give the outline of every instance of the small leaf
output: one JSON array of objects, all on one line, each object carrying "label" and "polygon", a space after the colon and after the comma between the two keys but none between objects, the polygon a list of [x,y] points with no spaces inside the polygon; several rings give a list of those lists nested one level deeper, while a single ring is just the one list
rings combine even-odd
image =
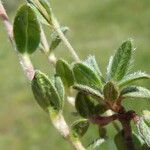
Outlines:
[{"label": "small leaf", "polygon": [[70,67],[70,66],[66,61],[62,60],[58,60],[56,64],[56,74],[60,76],[62,80],[65,87],[67,88],[73,85],[74,84],[74,80],[73,73]]},{"label": "small leaf", "polygon": [[128,70],[131,64],[131,60],[133,52],[134,48],[133,50],[133,45],[131,40],[128,40],[124,42],[116,52],[114,57],[113,57],[111,68],[110,75],[107,75],[111,77],[111,79],[117,80],[118,81],[122,79],[128,72]]},{"label": "small leaf", "polygon": [[48,77],[43,73],[39,71],[37,71],[36,70],[35,75],[33,79],[31,84],[33,93],[36,100],[41,107],[47,112],[48,112],[49,107],[52,107],[54,110],[59,111],[62,109],[62,102],[57,91],[57,90]]},{"label": "small leaf", "polygon": [[111,56],[108,63],[106,74],[106,81],[110,81],[111,77],[111,69],[113,60],[113,56]]},{"label": "small leaf", "polygon": [[100,148],[103,143],[106,142],[106,139],[102,138],[99,138],[95,140],[90,144],[89,145],[87,149],[88,150],[98,150],[102,148]]},{"label": "small leaf", "polygon": [[[59,37],[58,33],[57,33],[54,31],[51,36],[52,40],[51,44],[50,45],[50,52],[51,52],[58,47],[58,46],[61,42],[61,38]],[[60,28],[63,33],[66,34],[69,29],[68,27],[62,27]]]},{"label": "small leaf", "polygon": [[[115,143],[118,150],[127,150],[127,144],[123,137],[123,131],[121,131],[116,134],[118,135],[115,135],[114,140]],[[142,150],[143,145],[143,141],[134,133],[132,134],[133,142],[135,145],[135,149],[138,150]],[[131,142],[130,140],[129,142]]]},{"label": "small leaf", "polygon": [[14,37],[17,49],[20,53],[27,53],[31,54],[32,53],[36,50],[39,45],[40,41],[40,27],[35,14],[31,7],[28,5],[23,5],[18,11],[15,18],[14,23],[14,29],[13,27]]},{"label": "small leaf", "polygon": [[142,115],[144,120],[146,124],[150,127],[150,111],[146,110],[143,111],[143,115]]},{"label": "small leaf", "polygon": [[29,3],[33,5],[35,8],[36,6],[36,8],[41,14],[50,25],[52,25],[52,17],[51,19],[52,14],[52,10],[48,1],[49,0],[27,0],[28,2]]},{"label": "small leaf", "polygon": [[140,118],[136,125],[138,129],[139,134],[141,137],[150,148],[150,129],[147,125],[142,118]]},{"label": "small leaf", "polygon": [[102,74],[96,61],[95,56],[90,55],[83,63],[89,67],[91,68],[89,69],[92,69],[97,75],[100,79],[102,78]]},{"label": "small leaf", "polygon": [[111,82],[107,82],[106,85],[105,85],[103,90],[104,96],[107,101],[116,100],[118,98],[119,94],[119,93],[115,85]]},{"label": "small leaf", "polygon": [[74,63],[73,71],[75,78],[75,79],[77,83],[77,84],[86,85],[95,89],[99,89],[103,86],[102,85],[101,81],[97,75],[91,68],[86,65],[82,63],[76,63],[75,65]]},{"label": "small leaf", "polygon": [[136,72],[132,74],[130,74],[128,75],[123,78],[118,84],[120,87],[128,85],[128,84],[138,80],[145,79],[150,79],[150,75],[147,74],[142,72]]},{"label": "small leaf", "polygon": [[76,97],[75,104],[76,109],[81,116],[85,118],[88,118],[96,113],[95,110],[95,104],[93,100],[90,96],[88,96],[83,93],[79,92]]},{"label": "small leaf", "polygon": [[104,100],[103,95],[97,90],[95,90],[92,88],[84,85],[76,84],[72,87],[75,89],[79,90],[79,91],[92,96],[100,100]]},{"label": "small leaf", "polygon": [[150,97],[150,90],[147,89],[142,87],[136,86],[132,86],[128,87],[122,90],[124,91],[121,92],[123,97],[126,98],[144,98],[149,99]]},{"label": "small leaf", "polygon": [[71,126],[72,133],[74,138],[80,138],[84,136],[84,135],[87,131],[89,127],[89,123],[87,119],[82,119],[75,121]]},{"label": "small leaf", "polygon": [[59,95],[60,99],[61,97],[62,104],[62,108],[64,104],[63,105],[65,97],[65,92],[63,84],[61,78],[59,76],[55,76],[55,86]]}]

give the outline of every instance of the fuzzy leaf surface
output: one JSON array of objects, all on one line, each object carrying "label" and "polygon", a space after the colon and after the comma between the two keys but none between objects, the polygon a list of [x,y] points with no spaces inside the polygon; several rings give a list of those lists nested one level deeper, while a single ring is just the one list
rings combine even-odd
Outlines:
[{"label": "fuzzy leaf surface", "polygon": [[109,75],[111,79],[118,81],[122,79],[128,72],[128,70],[131,64],[131,62],[133,51],[133,45],[131,40],[128,40],[124,42],[119,48],[116,52],[112,60],[112,62],[110,68],[110,75]]},{"label": "fuzzy leaf surface", "polygon": [[136,81],[143,79],[150,79],[150,75],[147,74],[139,71],[140,72],[136,72],[128,75],[123,78],[118,84],[120,87],[128,85],[128,84],[133,82]]},{"label": "fuzzy leaf surface", "polygon": [[74,78],[73,73],[69,64],[64,60],[58,60],[56,64],[56,74],[61,77],[62,80],[65,87],[67,88],[73,85],[74,83]]},{"label": "fuzzy leaf surface", "polygon": [[96,89],[100,89],[102,87],[102,83],[100,79],[97,75],[91,68],[86,65],[82,63],[76,63],[76,65],[75,63],[73,67],[73,71],[75,79],[75,80],[77,84],[86,85],[92,88]]},{"label": "fuzzy leaf surface", "polygon": [[84,135],[87,131],[89,127],[89,123],[87,119],[80,119],[76,121],[71,125],[71,128],[74,138],[80,138],[84,136]]},{"label": "fuzzy leaf surface", "polygon": [[[60,43],[61,43],[61,39],[57,33],[55,32],[53,32],[51,36],[52,40],[51,44],[50,45],[50,51],[52,51],[57,48]],[[69,29],[68,27],[62,27],[60,28],[63,33],[66,34]]]},{"label": "fuzzy leaf surface", "polygon": [[150,97],[150,90],[147,89],[143,87],[137,86],[132,86],[128,87],[122,90],[124,91],[121,92],[123,97],[126,98],[142,98],[149,99]]},{"label": "fuzzy leaf surface", "polygon": [[17,49],[20,53],[26,53],[31,54],[36,50],[39,45],[40,41],[40,27],[36,16],[34,12],[30,6],[28,5],[23,5],[17,12],[17,13],[15,17],[13,30],[14,34],[14,37]]},{"label": "fuzzy leaf surface", "polygon": [[48,111],[48,107],[52,107],[54,110],[58,111],[62,109],[62,102],[57,91],[57,90],[53,84],[47,76],[43,73],[39,71],[37,71],[36,70],[35,75],[32,81],[31,85],[34,96],[38,104],[46,111]]}]

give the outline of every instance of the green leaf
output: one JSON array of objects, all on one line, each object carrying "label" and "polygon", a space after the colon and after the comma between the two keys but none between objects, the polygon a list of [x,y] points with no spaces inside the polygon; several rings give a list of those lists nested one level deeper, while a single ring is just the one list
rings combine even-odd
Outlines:
[{"label": "green leaf", "polygon": [[150,129],[147,125],[142,118],[140,118],[136,125],[138,129],[139,134],[141,137],[150,148]]},{"label": "green leaf", "polygon": [[76,121],[71,125],[71,127],[72,133],[74,138],[80,138],[84,136],[84,135],[87,131],[89,127],[89,123],[87,119],[80,119]]},{"label": "green leaf", "polygon": [[148,110],[143,110],[143,115],[142,115],[144,120],[146,124],[150,127],[150,111]]},{"label": "green leaf", "polygon": [[57,90],[48,77],[43,73],[39,71],[37,71],[36,70],[35,75],[32,81],[31,85],[34,96],[38,104],[47,112],[48,112],[49,107],[53,108],[54,110],[59,111],[62,109],[62,102],[57,91]]},{"label": "green leaf", "polygon": [[97,150],[101,149],[101,145],[105,142],[106,142],[106,139],[102,138],[99,138],[95,140],[90,144],[89,145],[87,149],[88,150]]},{"label": "green leaf", "polygon": [[78,90],[79,91],[92,96],[100,100],[104,100],[104,97],[103,96],[99,91],[87,86],[78,84],[75,84],[73,87],[73,88]]},{"label": "green leaf", "polygon": [[102,78],[102,74],[96,61],[95,56],[90,55],[83,63],[89,67],[90,67],[90,69],[94,71],[100,79]]},{"label": "green leaf", "polygon": [[17,12],[14,22],[14,29],[13,27],[14,37],[17,49],[20,53],[26,53],[30,54],[34,52],[37,48],[39,46],[40,40],[40,27],[35,14],[31,7],[28,5],[23,5]]},{"label": "green leaf", "polygon": [[95,105],[96,107],[94,100],[89,96],[83,93],[79,92],[76,97],[75,104],[76,109],[80,115],[84,118],[88,118],[97,113],[95,109]]},{"label": "green leaf", "polygon": [[[116,134],[118,135],[115,135],[114,140],[116,146],[118,150],[127,150],[127,144],[123,137],[123,131],[121,131]],[[142,150],[143,145],[143,141],[134,133],[132,134],[133,142],[135,145],[135,149],[138,150]]]},{"label": "green leaf", "polygon": [[73,71],[75,78],[77,84],[86,85],[95,89],[99,89],[99,91],[101,87],[102,89],[102,85],[101,81],[97,75],[91,68],[86,65],[82,63],[76,63],[75,65],[74,63],[73,70]]},{"label": "green leaf", "polygon": [[102,138],[106,138],[107,136],[107,129],[105,127],[99,126],[99,136]]},{"label": "green leaf", "polygon": [[121,95],[122,93],[122,97],[127,98],[144,98],[149,99],[150,97],[150,90],[147,89],[143,87],[135,86],[132,86],[128,87],[122,90]]},{"label": "green leaf", "polygon": [[67,88],[73,85],[74,84],[74,80],[73,73],[71,69],[69,64],[64,60],[58,60],[56,64],[56,74],[60,76],[62,80],[65,87]]},{"label": "green leaf", "polygon": [[52,25],[52,17],[51,19],[52,15],[52,10],[50,6],[50,2],[49,4],[48,0],[27,0],[28,2],[29,3],[33,5],[35,8],[36,6],[37,11],[38,10],[48,23],[50,25]]},{"label": "green leaf", "polygon": [[119,94],[117,87],[111,82],[107,82],[105,86],[104,87],[103,91],[105,99],[106,100],[108,101],[115,100],[118,98]]},{"label": "green leaf", "polygon": [[110,63],[111,66],[107,67],[110,68],[110,75],[106,75],[109,76],[110,76],[111,79],[118,81],[122,79],[128,72],[129,71],[128,69],[130,68],[131,62],[133,51],[134,50],[133,47],[132,40],[128,39],[130,40],[125,41],[116,52],[113,58],[114,59],[110,61],[113,61],[111,62]]},{"label": "green leaf", "polygon": [[147,74],[139,71],[140,72],[136,72],[128,75],[123,78],[118,84],[120,87],[128,85],[128,84],[138,80],[145,79],[150,79],[150,75]]},{"label": "green leaf", "polygon": [[[59,35],[57,35],[59,34],[54,31],[51,36],[52,40],[52,41],[50,45],[50,52],[57,48],[60,43],[61,43],[61,39]],[[62,27],[60,28],[63,33],[66,34],[69,29],[68,27]]]},{"label": "green leaf", "polygon": [[60,77],[56,75],[55,78],[55,86],[59,95],[59,97],[61,98],[62,104],[62,108],[64,104],[65,95],[65,91],[64,88],[62,81]]}]

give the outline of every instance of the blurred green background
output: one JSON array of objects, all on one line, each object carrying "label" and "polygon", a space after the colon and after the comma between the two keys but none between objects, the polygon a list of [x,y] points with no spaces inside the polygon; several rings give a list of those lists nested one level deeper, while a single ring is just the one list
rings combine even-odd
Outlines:
[{"label": "blurred green background", "polygon": [[[86,58],[88,54],[96,55],[96,58],[103,72],[105,71],[105,67],[108,61],[109,56],[113,54],[114,50],[125,40],[131,36],[135,41],[135,47],[137,47],[135,55],[135,63],[134,70],[140,69],[150,73],[150,5],[150,0],[72,0],[51,0],[52,6],[57,17],[62,25],[67,25],[71,30],[68,37],[82,59]],[[51,124],[48,117],[39,107],[36,103],[31,92],[30,85],[24,75],[19,64],[18,59],[13,51],[6,34],[5,29],[1,21],[0,22],[0,97],[0,150],[7,150],[67,150],[71,149],[67,142],[60,137]],[[35,67],[51,75],[54,71],[51,65],[49,65],[45,57],[40,52],[36,52],[32,57]],[[127,100],[125,103],[127,109],[134,109],[140,114],[143,109],[150,109],[150,101],[138,100],[137,101]],[[16,10],[19,5],[24,0],[4,0],[4,4],[12,20],[13,20]],[[115,146],[113,143],[113,137],[116,132],[113,129],[111,125],[108,128],[110,137],[107,144],[103,144],[101,150],[107,150],[111,149],[116,150]],[[98,133],[94,125],[82,141],[86,145],[92,141],[93,137],[97,137]],[[63,57],[71,61],[71,57],[62,43],[61,46],[57,49],[56,54],[59,58]],[[72,107],[66,104],[65,116],[69,123],[72,123],[71,115],[67,111],[71,112]],[[140,84],[143,84],[150,89],[150,81],[140,82]]]}]

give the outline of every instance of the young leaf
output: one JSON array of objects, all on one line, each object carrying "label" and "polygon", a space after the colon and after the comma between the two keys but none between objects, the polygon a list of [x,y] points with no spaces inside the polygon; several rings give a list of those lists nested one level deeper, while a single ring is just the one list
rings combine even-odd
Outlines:
[{"label": "young leaf", "polygon": [[101,87],[102,89],[102,85],[101,81],[97,75],[91,68],[86,65],[82,63],[76,63],[76,65],[75,63],[73,67],[73,71],[75,78],[75,79],[77,83],[77,84],[86,85],[95,89],[99,89],[99,91]]},{"label": "young leaf", "polygon": [[48,107],[52,107],[54,110],[59,111],[62,109],[62,102],[57,91],[57,90],[48,77],[43,73],[39,71],[36,71],[35,74],[34,79],[32,81],[31,85],[34,96],[39,105],[46,111],[48,111]]},{"label": "young leaf", "polygon": [[70,66],[66,61],[62,60],[58,60],[56,64],[56,74],[60,76],[62,80],[65,87],[67,88],[73,85],[74,84],[74,80],[73,73],[70,67]]},{"label": "young leaf", "polygon": [[53,77],[55,78],[55,86],[58,92],[59,96],[61,99],[62,103],[62,107],[63,107],[63,103],[65,98],[65,92],[63,84],[61,78],[58,76]]},{"label": "young leaf", "polygon": [[104,87],[103,91],[105,99],[106,100],[108,101],[115,100],[118,98],[119,94],[118,90],[115,85],[111,82],[107,82],[105,86]]},{"label": "young leaf", "polygon": [[35,14],[31,7],[28,5],[23,5],[18,11],[15,18],[14,23],[14,29],[13,27],[14,37],[17,49],[20,53],[25,53],[32,54],[37,48],[40,42],[40,27]]},{"label": "young leaf", "polygon": [[[57,48],[61,41],[61,39],[58,34],[54,31],[51,36],[52,40],[51,44],[50,45],[50,52]],[[61,27],[61,30],[65,35],[69,29],[68,27]]]},{"label": "young leaf", "polygon": [[79,92],[76,97],[75,104],[76,109],[80,115],[84,118],[88,118],[93,115],[95,114],[95,104],[93,100],[90,96],[86,95],[83,93]]},{"label": "young leaf", "polygon": [[49,0],[27,0],[28,2],[29,3],[33,5],[35,8],[36,6],[37,11],[38,10],[48,23],[50,25],[52,25],[52,17],[51,19],[52,14],[52,10],[48,1]]},{"label": "young leaf", "polygon": [[150,111],[146,110],[143,111],[143,115],[142,115],[144,120],[146,124],[150,127]]},{"label": "young leaf", "polygon": [[122,97],[127,98],[144,98],[149,99],[150,97],[150,90],[147,89],[142,87],[136,86],[131,86],[129,87],[128,87],[121,92],[122,93]]},{"label": "young leaf", "polygon": [[147,125],[142,118],[140,118],[136,125],[138,129],[139,134],[141,137],[146,143],[150,148],[150,129]]},{"label": "young leaf", "polygon": [[118,81],[122,79],[127,73],[131,63],[131,61],[133,50],[133,45],[131,40],[128,40],[124,42],[116,52],[114,57],[113,58],[111,67],[110,71],[110,75],[108,75],[112,78],[111,79]]},{"label": "young leaf", "polygon": [[113,60],[113,56],[111,56],[108,63],[106,74],[106,81],[110,81],[111,77],[111,69]]},{"label": "young leaf", "polygon": [[80,119],[76,121],[71,125],[71,127],[72,133],[74,138],[80,138],[84,136],[84,135],[87,131],[89,127],[89,123],[87,119]]},{"label": "young leaf", "polygon": [[101,80],[102,74],[96,61],[95,56],[90,55],[83,63],[89,67],[91,68],[89,69],[92,69],[97,75]]},{"label": "young leaf", "polygon": [[[123,131],[121,131],[116,134],[118,135],[115,135],[114,140],[115,143],[118,150],[127,150],[127,144],[123,137]],[[134,133],[132,134],[133,142],[135,145],[135,149],[138,150],[142,150],[143,145],[143,141]]]},{"label": "young leaf", "polygon": [[73,88],[78,90],[79,92],[83,92],[84,93],[92,96],[100,100],[104,100],[103,95],[97,90],[95,90],[92,88],[84,85],[76,84],[73,86]]},{"label": "young leaf", "polygon": [[118,84],[120,87],[128,85],[128,84],[138,80],[145,79],[150,79],[150,75],[147,74],[142,72],[136,72],[132,74],[130,74],[128,75],[123,78]]}]

